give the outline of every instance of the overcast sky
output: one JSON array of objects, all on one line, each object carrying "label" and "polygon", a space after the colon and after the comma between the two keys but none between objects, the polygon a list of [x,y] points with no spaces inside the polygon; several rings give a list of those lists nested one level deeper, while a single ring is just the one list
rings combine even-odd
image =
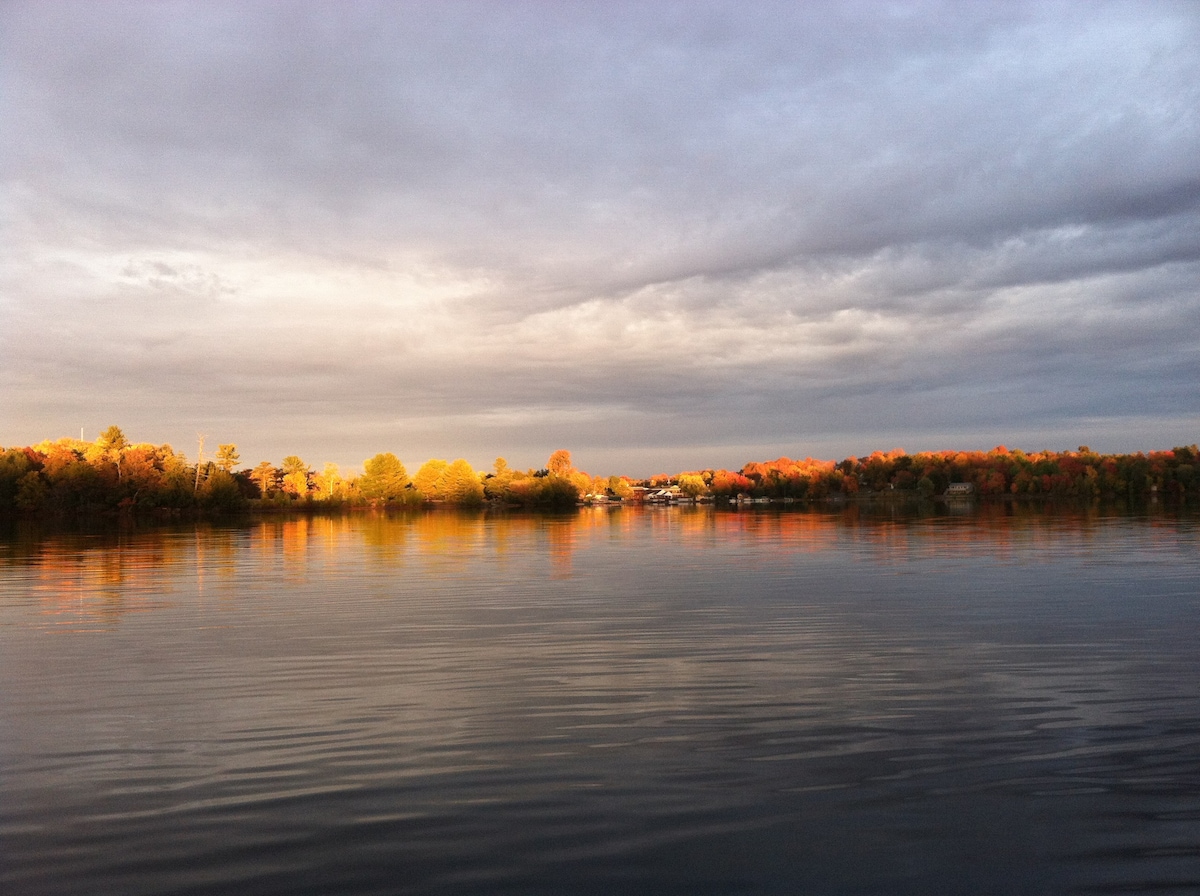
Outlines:
[{"label": "overcast sky", "polygon": [[195,459],[197,431],[208,443],[237,442],[246,466],[292,454],[353,469],[377,451],[394,451],[412,470],[431,456],[536,467],[563,446],[591,473],[651,474],[789,456],[843,457],[892,447],[1147,450],[1200,440],[1200,3],[497,3],[9,2],[0,2],[0,446],[120,426],[134,441],[169,442]]}]

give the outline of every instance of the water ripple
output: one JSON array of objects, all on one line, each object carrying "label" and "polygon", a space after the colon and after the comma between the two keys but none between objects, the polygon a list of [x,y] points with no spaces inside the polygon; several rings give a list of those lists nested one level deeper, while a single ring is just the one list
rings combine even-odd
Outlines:
[{"label": "water ripple", "polygon": [[827,514],[616,513],[560,518],[431,515],[266,521],[244,527],[138,531],[118,538],[64,535],[7,544],[0,551],[0,769],[0,887],[6,894],[407,893],[1015,893],[1196,892],[1200,791],[1200,529],[1192,519],[977,517],[877,521]]}]

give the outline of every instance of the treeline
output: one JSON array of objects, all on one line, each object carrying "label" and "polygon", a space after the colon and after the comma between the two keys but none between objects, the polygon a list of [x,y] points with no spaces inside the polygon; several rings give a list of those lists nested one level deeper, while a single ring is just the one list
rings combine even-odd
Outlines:
[{"label": "treeline", "polygon": [[562,507],[585,501],[635,501],[664,488],[683,499],[727,500],[742,497],[813,501],[892,494],[931,498],[968,486],[975,495],[1142,499],[1155,495],[1182,500],[1200,499],[1200,449],[1195,445],[1132,455],[1101,455],[1082,445],[1077,451],[1026,453],[1000,446],[987,452],[926,452],[909,455],[900,449],[836,461],[780,459],[750,463],[739,470],[711,469],[635,480],[622,476],[595,477],[574,468],[569,451],[555,451],[543,469],[515,470],[498,457],[491,471],[476,471],[466,460],[427,460],[412,477],[397,456],[384,452],[366,460],[362,474],[344,474],[332,463],[317,471],[296,456],[285,457],[279,467],[266,460],[249,469],[236,469],[241,461],[235,444],[220,445],[213,459],[205,461],[202,442],[195,464],[169,446],[130,442],[119,427],[111,426],[93,442],[65,438],[32,446],[0,449],[0,511],[66,513],[120,510],[195,511],[358,506],[483,505]]},{"label": "treeline", "polygon": [[[241,458],[234,443],[220,445],[213,460],[204,460],[202,443],[196,464],[170,446],[130,442],[120,428],[112,425],[93,442],[65,438],[32,446],[0,449],[0,511],[71,513],[122,510],[177,511],[225,511],[373,505],[417,506],[426,504],[481,505],[486,502],[539,507],[574,506],[595,484],[590,476],[574,469],[568,451],[554,452],[545,469],[521,471],[509,468],[503,457],[496,460],[493,471],[480,474],[466,460],[429,460],[411,477],[399,459],[387,452],[365,461],[363,474],[344,475],[335,464],[327,464],[318,472],[297,456],[285,457],[279,467],[266,460],[251,469],[236,470]],[[627,481],[614,478],[602,483],[628,495]]]},{"label": "treeline", "polygon": [[1028,453],[999,446],[987,452],[937,451],[910,455],[899,449],[836,461],[780,459],[750,463],[738,471],[707,470],[654,478],[652,484],[676,484],[683,494],[722,497],[745,496],[815,500],[898,493],[930,498],[945,495],[953,484],[967,484],[971,493],[983,496],[1015,495],[1072,498],[1143,499],[1156,494],[1175,498],[1200,497],[1200,449],[1193,445],[1163,451],[1125,455],[1099,454],[1082,445],[1077,451]]}]

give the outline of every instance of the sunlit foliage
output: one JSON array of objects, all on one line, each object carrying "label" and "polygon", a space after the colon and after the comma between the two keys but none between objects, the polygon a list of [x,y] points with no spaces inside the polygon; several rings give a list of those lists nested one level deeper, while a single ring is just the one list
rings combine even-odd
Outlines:
[{"label": "sunlit foliage", "polygon": [[408,473],[398,458],[393,453],[379,453],[364,463],[364,475],[359,478],[359,488],[363,496],[369,501],[384,503],[401,501],[408,493],[417,497],[410,485]]},{"label": "sunlit foliage", "polygon": [[0,509],[15,509],[28,512],[83,513],[110,510],[131,510],[236,509],[244,505],[247,496],[237,478],[211,464],[190,465],[169,446],[130,442],[118,426],[110,426],[92,443],[67,438],[0,453]]},{"label": "sunlit foliage", "polygon": [[546,468],[551,475],[566,476],[570,474],[574,469],[570,452],[564,449],[560,449],[552,453],[547,463]]},{"label": "sunlit foliage", "polygon": [[446,468],[439,483],[442,500],[448,503],[469,506],[481,504],[484,498],[484,490],[479,476],[465,459],[457,459]]},{"label": "sunlit foliage", "polygon": [[298,498],[306,498],[309,492],[309,469],[306,463],[298,456],[292,455],[284,458],[282,465],[282,488],[288,494]]},{"label": "sunlit foliage", "polygon": [[414,486],[424,500],[432,502],[442,500],[442,492],[443,478],[448,466],[447,461],[440,459],[430,459],[421,466],[413,480]]},{"label": "sunlit foliage", "polygon": [[240,457],[234,444],[220,444],[218,450],[216,464],[220,469],[227,473],[231,473],[240,461]]},{"label": "sunlit foliage", "polygon": [[683,473],[678,478],[678,483],[681,493],[689,497],[694,498],[708,493],[708,488],[702,476],[696,473]]},{"label": "sunlit foliage", "polygon": [[693,500],[760,498],[818,501],[893,495],[930,499],[964,489],[983,497],[1141,500],[1153,496],[1182,501],[1200,500],[1200,449],[1195,445],[1129,455],[1102,455],[1082,445],[1076,451],[1027,453],[1001,445],[989,451],[945,451],[908,454],[899,449],[836,461],[782,458],[748,463],[739,471],[712,469],[660,475],[639,482],[620,476],[596,477],[575,468],[568,450],[554,451],[544,469],[519,471],[499,457],[483,477],[465,460],[428,460],[410,481],[403,463],[392,453],[380,453],[365,462],[362,476],[345,475],[332,463],[317,474],[295,454],[284,458],[279,469],[267,460],[246,471],[234,470],[239,459],[235,444],[221,444],[215,462],[190,463],[170,446],[131,442],[118,426],[110,426],[93,442],[65,438],[26,447],[0,448],[0,512],[45,513],[87,513],[101,511],[232,511],[246,508],[287,509],[366,504],[423,504],[565,507],[581,502],[636,500],[646,489],[668,487]]},{"label": "sunlit foliage", "polygon": [[251,479],[257,484],[259,491],[258,497],[262,499],[269,498],[278,486],[279,471],[268,461],[261,461],[250,474]]},{"label": "sunlit foliage", "polygon": [[1027,453],[1000,445],[988,452],[939,451],[908,455],[899,449],[884,453],[879,451],[866,458],[846,458],[843,462],[781,459],[747,464],[738,475],[719,470],[713,475],[713,493],[724,494],[734,491],[756,496],[825,498],[838,495],[900,493],[934,496],[945,494],[951,483],[966,483],[980,497],[1009,495],[1072,498],[1143,498],[1154,494],[1178,498],[1200,494],[1195,468],[1198,452],[1195,445],[1144,454],[1100,455],[1081,445],[1077,451]]}]

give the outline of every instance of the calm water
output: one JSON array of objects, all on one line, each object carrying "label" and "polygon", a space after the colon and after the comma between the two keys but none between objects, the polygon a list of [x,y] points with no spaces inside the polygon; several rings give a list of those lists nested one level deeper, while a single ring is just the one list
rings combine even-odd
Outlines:
[{"label": "calm water", "polygon": [[285,520],[100,534],[11,531],[0,540],[0,892],[7,894],[717,893],[918,894],[1200,893],[1200,517],[1164,511],[1134,516],[1037,509],[968,507],[918,519],[839,512],[715,512],[709,509],[603,510],[562,517],[431,514]]}]

